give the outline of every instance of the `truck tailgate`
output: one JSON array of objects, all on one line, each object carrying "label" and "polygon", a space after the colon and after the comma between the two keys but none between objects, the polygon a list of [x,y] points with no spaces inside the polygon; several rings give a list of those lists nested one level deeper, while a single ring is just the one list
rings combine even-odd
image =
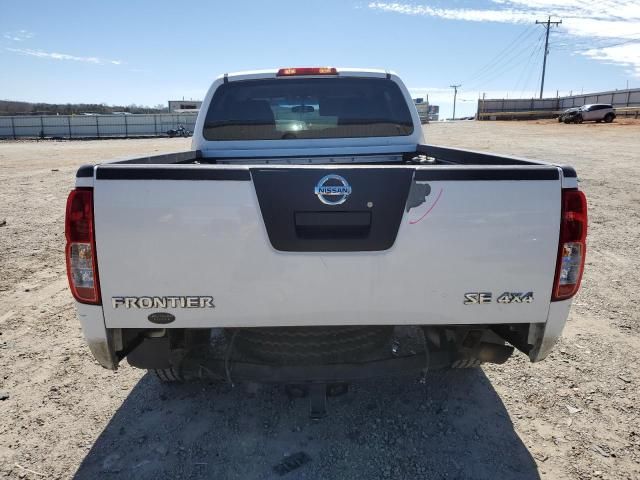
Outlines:
[{"label": "truck tailgate", "polygon": [[[560,170],[553,166],[363,166],[167,165],[155,166],[105,165],[97,167],[94,185],[96,248],[106,327],[153,328],[149,315],[158,312],[170,312],[176,319],[165,327],[237,327],[303,325],[391,324],[464,324],[544,322],[547,316],[557,255],[561,198]],[[322,197],[316,188],[327,175],[339,176],[325,181],[325,186],[348,184],[349,191],[342,204],[328,205],[320,200],[342,200],[335,192]],[[213,301],[190,301],[192,297],[213,297]]]}]

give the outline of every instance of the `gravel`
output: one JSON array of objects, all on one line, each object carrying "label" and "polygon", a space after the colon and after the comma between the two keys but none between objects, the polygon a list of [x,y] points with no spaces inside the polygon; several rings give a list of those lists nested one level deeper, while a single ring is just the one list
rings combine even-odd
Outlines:
[{"label": "gravel", "polygon": [[78,165],[110,158],[188,149],[188,139],[162,139],[61,142],[0,142],[0,218],[8,222],[0,231],[0,390],[11,395],[0,403],[0,478],[145,478],[314,479],[318,478],[585,479],[631,479],[640,477],[639,358],[640,310],[634,296],[639,289],[640,187],[640,123],[618,122],[608,125],[561,125],[556,122],[460,122],[425,126],[430,142],[553,160],[575,165],[590,203],[590,230],[587,268],[581,293],[575,300],[565,334],[548,359],[535,365],[519,353],[504,365],[472,370],[428,374],[426,385],[413,378],[363,382],[353,385],[347,394],[329,399],[329,416],[315,423],[308,418],[308,401],[288,398],[281,387],[264,387],[249,396],[242,388],[209,384],[163,385],[153,376],[124,364],[115,374],[98,367],[85,346],[67,287],[63,255],[63,210]]}]

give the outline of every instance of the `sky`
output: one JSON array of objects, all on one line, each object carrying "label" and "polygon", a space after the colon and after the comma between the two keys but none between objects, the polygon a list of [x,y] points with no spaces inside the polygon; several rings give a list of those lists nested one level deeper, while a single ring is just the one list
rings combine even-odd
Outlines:
[{"label": "sky", "polygon": [[430,103],[440,105],[442,116],[451,116],[454,83],[462,85],[458,91],[457,116],[474,114],[478,98],[530,98],[539,95],[545,27],[534,24],[550,15],[554,21],[563,20],[561,25],[551,28],[544,97],[573,93],[640,87],[640,0],[409,0],[393,2],[349,0],[211,0],[207,1],[123,0],[96,1],[78,0],[0,0],[0,99],[58,103],[77,102],[114,104],[165,105],[168,99],[201,99],[214,78],[225,72],[294,66],[372,67],[396,71],[415,97],[428,95]]}]

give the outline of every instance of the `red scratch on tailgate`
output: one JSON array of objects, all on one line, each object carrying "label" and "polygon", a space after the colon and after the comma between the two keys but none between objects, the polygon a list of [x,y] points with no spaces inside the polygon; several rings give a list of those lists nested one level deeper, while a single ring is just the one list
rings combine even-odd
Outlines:
[{"label": "red scratch on tailgate", "polygon": [[443,192],[443,188],[441,188],[434,202],[430,208],[419,218],[415,220],[411,220],[410,219],[409,224],[416,224],[423,220],[427,215],[431,212],[438,202]]}]

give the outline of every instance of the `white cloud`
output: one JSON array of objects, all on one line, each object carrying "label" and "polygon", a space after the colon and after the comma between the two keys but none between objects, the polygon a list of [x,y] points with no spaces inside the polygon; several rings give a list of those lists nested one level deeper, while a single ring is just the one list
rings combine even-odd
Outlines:
[{"label": "white cloud", "polygon": [[58,60],[65,60],[82,62],[96,64],[106,64],[121,65],[123,62],[119,60],[108,60],[97,57],[84,57],[55,52],[48,52],[40,50],[31,49],[15,48],[6,47],[5,49],[11,52],[34,57]]},{"label": "white cloud", "polygon": [[640,43],[632,44],[621,45],[605,48],[587,50],[584,55],[601,61],[610,62],[627,66],[636,77],[640,77]]},{"label": "white cloud", "polygon": [[[409,15],[427,16],[451,20],[521,24],[543,19],[548,15],[562,18],[562,24],[559,29],[569,41],[567,46],[571,49],[570,41],[575,40],[586,43],[593,48],[575,47],[571,48],[576,52],[587,57],[631,68],[634,75],[640,77],[640,56],[638,52],[640,48],[640,0],[492,0],[486,8],[436,8],[427,4],[419,5],[410,3],[370,2],[367,6],[373,10]],[[618,45],[621,40],[629,41],[628,45]]]},{"label": "white cloud", "polygon": [[35,34],[26,30],[19,30],[17,31],[9,32],[5,32],[3,35],[4,38],[11,41],[19,42],[31,39]]},{"label": "white cloud", "polygon": [[400,3],[370,2],[369,8],[388,12],[392,12],[410,15],[432,16],[451,20],[480,21],[487,21],[507,23],[520,23],[529,22],[536,19],[532,15],[524,11],[516,11],[509,9],[499,10],[481,9],[451,9],[435,8],[425,5],[425,6]]}]

